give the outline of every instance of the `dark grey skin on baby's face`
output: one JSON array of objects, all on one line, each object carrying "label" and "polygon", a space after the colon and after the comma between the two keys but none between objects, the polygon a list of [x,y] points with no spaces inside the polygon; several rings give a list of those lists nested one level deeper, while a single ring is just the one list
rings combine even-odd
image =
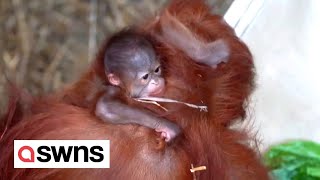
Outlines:
[{"label": "dark grey skin on baby's face", "polygon": [[106,87],[106,92],[103,97],[100,98],[96,106],[96,115],[103,120],[116,124],[123,124],[134,123],[154,129],[158,132],[160,132],[162,137],[168,142],[175,138],[181,131],[178,125],[163,118],[157,116],[146,110],[131,107],[121,102],[117,98],[120,93],[126,93],[131,97],[135,98],[153,96],[159,96],[165,91],[165,82],[162,76],[161,65],[152,45],[145,36],[130,30],[126,30],[117,34],[111,38],[105,51],[105,69],[107,78],[111,86]]},{"label": "dark grey skin on baby's face", "polygon": [[107,48],[105,56],[105,62],[106,72],[109,82],[113,85],[118,86],[127,91],[131,97],[144,97],[153,95],[157,95],[163,91],[165,87],[164,79],[161,74],[161,68],[159,60],[156,56],[154,49],[150,43],[146,38],[141,35],[135,34],[131,32],[126,33],[122,33],[122,37],[116,36],[110,40],[112,40],[111,45]]},{"label": "dark grey skin on baby's face", "polygon": [[[131,49],[123,50],[127,52],[122,54],[118,54],[118,60],[122,58],[127,60],[126,63],[119,63],[116,73],[109,73],[108,76],[109,82],[114,84],[112,85],[120,86],[127,91],[131,97],[135,98],[140,97],[155,96],[159,94],[163,91],[165,87],[164,78],[162,77],[161,66],[159,61],[156,56],[154,51],[151,46],[143,45],[140,44],[140,47],[134,47]],[[120,77],[117,79],[112,79],[112,78]]]}]

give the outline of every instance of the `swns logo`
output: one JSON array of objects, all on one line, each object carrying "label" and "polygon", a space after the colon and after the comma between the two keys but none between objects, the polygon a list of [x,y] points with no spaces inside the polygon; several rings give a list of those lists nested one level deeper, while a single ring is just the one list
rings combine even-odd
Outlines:
[{"label": "swns logo", "polygon": [[110,168],[110,140],[14,140],[14,168]]}]

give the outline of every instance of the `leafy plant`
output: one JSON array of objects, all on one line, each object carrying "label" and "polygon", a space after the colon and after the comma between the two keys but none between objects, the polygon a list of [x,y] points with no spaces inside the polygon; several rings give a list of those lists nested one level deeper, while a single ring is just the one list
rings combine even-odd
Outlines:
[{"label": "leafy plant", "polygon": [[315,143],[310,141],[293,141],[286,143],[282,144],[272,147],[265,153],[264,157],[264,161],[267,167],[271,168],[271,174],[275,179],[280,180],[313,180],[320,179],[320,144]]}]

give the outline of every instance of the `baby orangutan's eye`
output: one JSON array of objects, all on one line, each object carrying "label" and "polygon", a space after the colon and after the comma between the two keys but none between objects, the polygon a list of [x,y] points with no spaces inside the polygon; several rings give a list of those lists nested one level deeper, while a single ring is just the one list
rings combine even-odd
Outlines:
[{"label": "baby orangutan's eye", "polygon": [[143,76],[142,79],[147,80],[149,76],[149,74],[147,74]]},{"label": "baby orangutan's eye", "polygon": [[156,73],[160,72],[160,68],[162,67],[158,66],[155,70],[154,72]]}]

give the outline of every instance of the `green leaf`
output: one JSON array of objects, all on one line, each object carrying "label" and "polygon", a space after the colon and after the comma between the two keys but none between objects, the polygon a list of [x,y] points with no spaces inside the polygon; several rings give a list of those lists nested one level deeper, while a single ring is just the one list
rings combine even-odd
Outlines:
[{"label": "green leaf", "polygon": [[272,176],[276,179],[283,180],[301,180],[299,179],[308,180],[313,180],[320,179],[320,144],[315,143],[310,141],[293,141],[278,145],[272,147],[265,153],[264,158],[264,163],[271,171]]}]

